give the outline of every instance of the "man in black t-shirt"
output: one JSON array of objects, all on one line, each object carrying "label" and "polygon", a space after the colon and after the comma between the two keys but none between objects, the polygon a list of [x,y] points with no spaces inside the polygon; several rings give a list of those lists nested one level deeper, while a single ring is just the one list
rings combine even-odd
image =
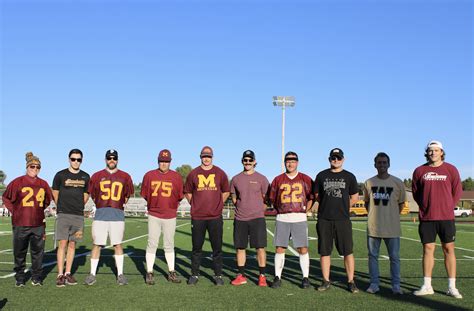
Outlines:
[{"label": "man in black t-shirt", "polygon": [[[55,175],[53,183],[53,196],[57,206],[57,216],[55,230],[55,236],[59,243],[57,250],[57,257],[58,275],[56,279],[56,287],[63,287],[66,285],[76,285],[77,282],[71,273],[72,265],[75,253],[76,242],[82,241],[84,222],[84,206],[90,196],[87,191],[90,175],[80,169],[83,156],[82,151],[78,149],[74,149],[69,152],[69,168],[60,171]],[[64,274],[64,258],[66,255],[66,271]]]},{"label": "man in black t-shirt", "polygon": [[330,259],[333,247],[333,241],[335,241],[336,247],[340,255],[344,257],[344,263],[348,280],[348,290],[353,293],[357,293],[358,289],[355,284],[354,279],[354,263],[352,233],[352,226],[349,213],[350,207],[358,201],[358,186],[356,178],[353,174],[343,169],[344,155],[343,151],[339,148],[335,148],[330,151],[329,159],[330,168],[322,171],[317,175],[314,184],[313,192],[319,204],[318,213],[318,221],[316,226],[318,237],[318,250],[323,278],[322,284],[318,288],[319,291],[324,291],[330,288],[330,283],[329,279],[331,262]]}]

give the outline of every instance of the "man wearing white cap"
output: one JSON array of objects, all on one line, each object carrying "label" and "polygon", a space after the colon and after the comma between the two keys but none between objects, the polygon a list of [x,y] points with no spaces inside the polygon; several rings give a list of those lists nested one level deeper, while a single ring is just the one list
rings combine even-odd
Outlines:
[{"label": "man wearing white cap", "polygon": [[413,293],[417,296],[432,295],[434,291],[431,285],[432,272],[434,265],[434,256],[436,236],[440,238],[444,256],[445,267],[448,275],[448,288],[447,295],[460,299],[462,296],[457,289],[455,285],[456,276],[455,235],[456,231],[454,217],[454,207],[461,197],[462,191],[462,186],[458,170],[451,164],[444,162],[445,158],[445,154],[442,143],[438,141],[430,141],[425,150],[425,155],[427,162],[414,170],[412,186],[413,196],[419,207],[419,232],[423,248],[423,266],[424,282],[421,288]]}]

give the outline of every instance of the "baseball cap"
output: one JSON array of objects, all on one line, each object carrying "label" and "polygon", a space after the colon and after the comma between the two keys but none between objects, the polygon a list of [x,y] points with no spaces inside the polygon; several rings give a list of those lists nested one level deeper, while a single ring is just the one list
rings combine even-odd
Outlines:
[{"label": "baseball cap", "polygon": [[110,150],[107,150],[105,157],[108,158],[110,156],[114,156],[118,161],[118,153],[117,151],[113,149],[108,149]]},{"label": "baseball cap", "polygon": [[295,152],[291,151],[290,151],[285,154],[285,160],[284,158],[285,163],[287,161],[294,160],[298,161],[298,156]]},{"label": "baseball cap", "polygon": [[255,160],[255,153],[251,150],[248,150],[244,151],[244,152],[242,156],[242,160],[243,159],[247,157],[248,158],[252,158],[250,159]]},{"label": "baseball cap", "polygon": [[329,157],[336,156],[342,158],[344,158],[344,151],[343,153],[342,149],[338,148],[335,148],[330,151]]},{"label": "baseball cap", "polygon": [[426,150],[427,150],[431,147],[437,147],[441,149],[443,149],[443,146],[441,142],[434,140],[430,141],[427,145]]},{"label": "baseball cap", "polygon": [[161,162],[171,162],[172,158],[171,157],[171,152],[169,150],[165,149],[164,149],[159,152],[158,161]]},{"label": "baseball cap", "polygon": [[201,151],[200,155],[201,159],[203,157],[213,157],[213,152],[212,148],[208,146],[204,146]]}]

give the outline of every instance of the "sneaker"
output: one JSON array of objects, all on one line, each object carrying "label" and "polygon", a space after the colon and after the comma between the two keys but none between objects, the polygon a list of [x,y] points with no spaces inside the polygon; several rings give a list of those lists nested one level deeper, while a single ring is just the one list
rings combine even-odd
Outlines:
[{"label": "sneaker", "polygon": [[89,274],[85,279],[84,284],[87,285],[91,286],[92,285],[96,283],[96,276],[92,274]]},{"label": "sneaker", "polygon": [[301,288],[306,289],[310,287],[310,283],[308,278],[306,277],[305,276],[302,280],[301,284]]},{"label": "sneaker", "polygon": [[128,283],[127,279],[123,274],[119,274],[121,275],[118,275],[117,280],[118,285],[127,285]]},{"label": "sneaker", "polygon": [[198,277],[199,276],[193,275],[191,276],[190,276],[187,282],[188,285],[196,285],[199,280]]},{"label": "sneaker", "polygon": [[181,283],[181,280],[178,276],[176,272],[177,271],[170,271],[167,278],[169,282],[175,283],[178,284],[176,283]]},{"label": "sneaker", "polygon": [[247,283],[247,279],[244,275],[240,274],[238,274],[235,279],[231,281],[231,284],[236,286],[245,284]]},{"label": "sneaker", "polygon": [[403,292],[401,288],[399,287],[401,286],[395,286],[393,287],[392,288],[392,293],[396,295],[403,295]]},{"label": "sneaker", "polygon": [[68,285],[75,285],[77,284],[77,280],[73,277],[73,275],[69,273],[67,273],[67,275],[66,273],[64,277],[65,279],[65,284]]},{"label": "sneaker", "polygon": [[65,279],[64,275],[60,274],[62,275],[58,275],[56,279],[56,287],[65,287],[66,283],[65,284]]},{"label": "sneaker", "polygon": [[463,298],[461,294],[459,293],[458,289],[454,288],[449,288],[446,294],[449,296],[451,296],[458,299],[462,299]]},{"label": "sneaker", "polygon": [[359,290],[356,285],[354,281],[350,281],[352,282],[348,282],[347,286],[349,291],[352,293],[358,293],[359,291]]},{"label": "sneaker", "polygon": [[414,295],[417,296],[433,295],[434,293],[434,291],[432,287],[426,287],[424,284],[420,289],[413,292]]},{"label": "sneaker", "polygon": [[380,291],[379,286],[375,284],[369,284],[371,285],[367,288],[366,292],[372,294],[374,294]]},{"label": "sneaker", "polygon": [[317,289],[319,291],[325,291],[329,289],[331,284],[330,281],[323,280],[321,284]]},{"label": "sneaker", "polygon": [[275,278],[273,280],[271,287],[272,288],[274,289],[282,287],[281,286],[281,279],[277,276],[275,276]]},{"label": "sneaker", "polygon": [[220,286],[224,285],[224,283],[223,279],[221,275],[216,276],[218,275],[214,276],[214,281],[216,286]]},{"label": "sneaker", "polygon": [[153,273],[149,272],[150,273],[146,273],[146,276],[145,281],[147,285],[155,285],[155,282]]},{"label": "sneaker", "polygon": [[263,287],[267,287],[268,285],[267,286],[266,276],[261,274],[260,275],[258,281],[258,286]]},{"label": "sneaker", "polygon": [[25,282],[23,281],[16,281],[15,286],[15,287],[20,288],[25,287]]},{"label": "sneaker", "polygon": [[36,279],[32,279],[31,284],[34,286],[42,286],[43,284],[44,283],[40,280]]}]

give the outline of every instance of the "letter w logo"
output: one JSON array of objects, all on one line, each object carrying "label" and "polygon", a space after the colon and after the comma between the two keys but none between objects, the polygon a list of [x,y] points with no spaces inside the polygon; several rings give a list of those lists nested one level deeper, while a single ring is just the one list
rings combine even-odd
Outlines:
[{"label": "letter w logo", "polygon": [[206,177],[203,175],[199,174],[198,177],[198,188],[202,188],[207,187],[214,188],[216,187],[215,180],[215,174],[211,174],[207,177]]},{"label": "letter w logo", "polygon": [[379,206],[381,201],[383,206],[387,206],[390,199],[391,193],[393,192],[393,188],[391,187],[375,187],[377,186],[371,187],[371,189],[373,194],[374,204]]}]

